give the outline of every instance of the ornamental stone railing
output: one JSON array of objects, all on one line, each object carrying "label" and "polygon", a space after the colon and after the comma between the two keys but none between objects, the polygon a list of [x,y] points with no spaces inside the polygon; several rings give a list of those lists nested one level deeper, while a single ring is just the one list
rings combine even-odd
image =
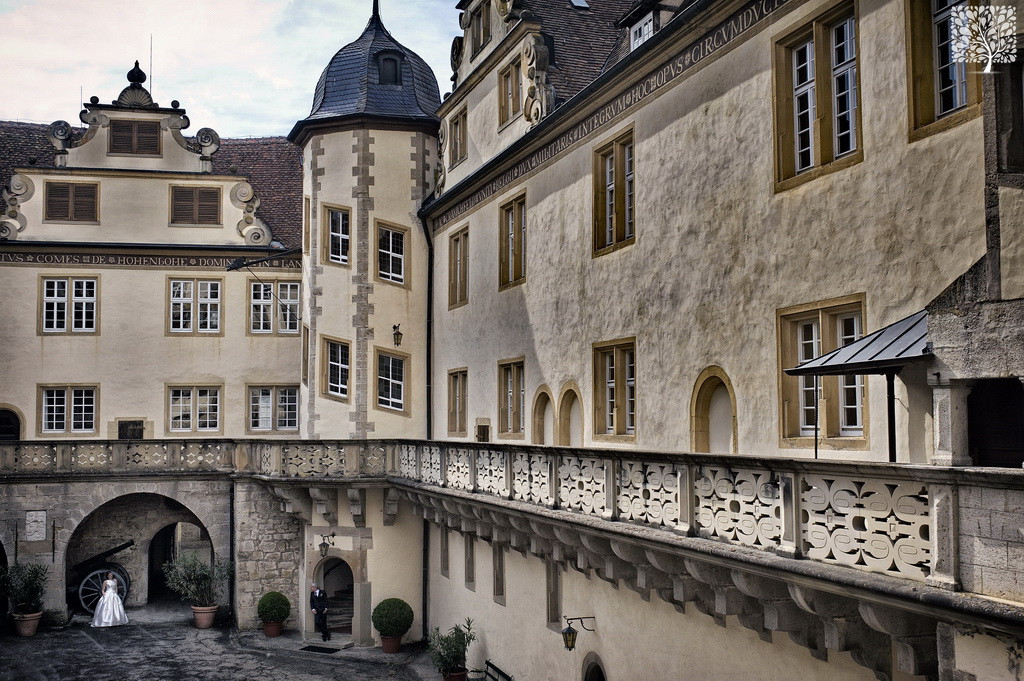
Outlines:
[{"label": "ornamental stone railing", "polygon": [[89,478],[99,475],[139,476],[232,474],[315,484],[335,483],[355,488],[363,481],[467,496],[480,502],[496,499],[654,529],[792,557],[798,557],[1024,602],[1024,471],[823,460],[546,447],[509,444],[402,440],[323,441],[292,440],[163,439],[132,441],[73,440],[0,443],[0,481]]}]

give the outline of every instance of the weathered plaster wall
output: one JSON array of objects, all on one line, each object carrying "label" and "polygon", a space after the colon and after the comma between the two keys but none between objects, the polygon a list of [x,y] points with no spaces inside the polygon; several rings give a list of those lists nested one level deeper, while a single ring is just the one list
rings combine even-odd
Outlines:
[{"label": "weathered plaster wall", "polygon": [[[72,538],[84,527],[83,533],[103,527],[114,533],[130,518],[107,516],[105,505],[127,495],[145,495],[145,508],[153,521],[148,530],[154,533],[162,527],[181,518],[182,512],[173,508],[163,517],[153,509],[166,507],[165,502],[152,496],[167,497],[180,503],[197,519],[208,533],[217,559],[230,559],[230,482],[213,480],[98,480],[71,482],[56,479],[50,482],[11,483],[0,486],[0,539],[11,562],[16,553],[19,561],[49,565],[48,582],[43,608],[55,619],[63,620],[68,613],[64,597],[66,570],[75,558],[67,554]],[[38,540],[28,540],[26,533],[26,515],[27,511],[46,511],[44,534]],[[137,554],[148,553],[148,545],[136,547]],[[87,519],[92,513],[98,513],[99,524]],[[133,580],[141,575],[133,571]],[[152,540],[152,533],[145,540]]]},{"label": "weathered plaster wall", "polygon": [[[506,591],[505,606],[495,602],[492,595],[492,555],[489,543],[477,539],[475,551],[476,575],[475,592],[464,587],[463,535],[450,531],[450,576],[440,576],[437,558],[439,546],[437,526],[431,525],[430,624],[445,630],[471,616],[479,639],[469,648],[469,666],[479,668],[487,658],[518,679],[579,678],[585,656],[597,652],[603,663],[606,679],[658,678],[663,679],[757,679],[763,681],[800,679],[869,680],[875,676],[843,653],[829,655],[829,662],[820,661],[779,633],[767,644],[729,617],[725,628],[717,626],[711,618],[698,612],[691,604],[683,615],[655,596],[647,603],[630,590],[572,570],[562,573],[562,614],[596,616],[596,632],[580,632],[575,651],[565,652],[559,632],[565,621],[551,627],[546,624],[545,567],[541,560],[509,550],[505,555]],[[511,635],[510,623],[515,623],[515,635]]]},{"label": "weathered plaster wall", "polygon": [[[556,394],[570,381],[581,387],[586,445],[594,444],[592,344],[636,335],[638,447],[673,451],[686,449],[691,439],[688,406],[697,375],[708,365],[722,366],[736,388],[739,453],[809,455],[811,450],[780,447],[777,309],[863,292],[865,330],[874,330],[919,310],[984,253],[982,126],[977,118],[943,133],[908,144],[904,6],[898,2],[874,0],[859,5],[860,93],[864,162],[779,193],[774,192],[772,52],[775,38],[798,27],[825,6],[810,2],[701,68],[637,112],[614,121],[553,162],[484,201],[434,238],[437,263],[447,263],[448,232],[470,225],[469,304],[447,312],[446,266],[439,267],[435,282],[436,354],[433,385],[441,387],[449,369],[469,365],[469,421],[497,416],[497,361],[525,355],[527,396],[546,383]],[[594,150],[632,126],[636,145],[637,243],[601,257],[592,257],[592,167]],[[497,291],[498,225],[500,205],[526,189],[528,236],[526,284]],[[886,446],[884,380],[867,378],[867,439],[857,458],[885,458]],[[900,456],[924,460],[930,422],[916,413],[905,421],[922,432],[900,434]],[[434,423],[444,423],[446,401],[434,400]],[[854,453],[823,448],[820,455],[849,458]],[[931,408],[903,393],[899,402]]]},{"label": "weathered plaster wall", "polygon": [[1024,190],[1002,186],[999,190],[1000,253],[1001,292],[1004,299],[1015,299],[1024,298],[1024,217]]},{"label": "weathered plaster wall", "polygon": [[240,480],[235,486],[235,562],[235,601],[237,621],[239,629],[249,629],[261,626],[255,610],[261,596],[270,591],[279,591],[287,596],[292,606],[292,613],[285,626],[292,628],[301,620],[301,613],[307,608],[299,577],[300,561],[302,553],[301,522],[293,516],[282,511],[279,500],[261,483]]},{"label": "weathered plaster wall", "polygon": [[[221,429],[199,435],[237,437],[247,434],[249,407],[247,385],[296,385],[299,381],[300,335],[249,335],[249,277],[240,272],[225,273],[222,267],[155,268],[24,265],[4,268],[5,295],[0,300],[0,314],[13,325],[5,333],[19,341],[0,344],[0,365],[6,368],[0,387],[0,402],[15,406],[24,416],[23,435],[26,440],[42,438],[37,385],[97,385],[96,432],[89,434],[66,433],[58,437],[117,438],[116,419],[144,419],[147,423],[146,437],[176,437],[182,434],[169,431],[167,386],[221,386]],[[98,334],[41,334],[41,278],[88,276],[97,278]],[[221,334],[173,334],[169,332],[169,278],[214,279],[221,282]],[[298,280],[297,270],[255,269],[262,280]],[[259,435],[295,437],[295,431],[277,433],[268,430]],[[258,358],[250,362],[239,358]],[[195,431],[183,435],[196,437]]]}]

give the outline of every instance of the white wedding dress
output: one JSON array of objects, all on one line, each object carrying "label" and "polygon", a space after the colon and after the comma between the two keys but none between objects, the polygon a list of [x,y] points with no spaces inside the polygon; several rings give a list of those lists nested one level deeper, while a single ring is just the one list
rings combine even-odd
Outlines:
[{"label": "white wedding dress", "polygon": [[114,580],[106,580],[103,584],[104,593],[97,603],[91,625],[93,627],[106,627],[123,625],[129,623],[118,591],[118,582]]}]

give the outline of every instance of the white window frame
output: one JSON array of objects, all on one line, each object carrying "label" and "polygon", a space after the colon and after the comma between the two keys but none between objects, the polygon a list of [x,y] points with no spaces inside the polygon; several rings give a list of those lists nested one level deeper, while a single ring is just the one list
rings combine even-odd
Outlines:
[{"label": "white window frame", "polygon": [[298,431],[298,386],[250,386],[249,391],[249,414],[248,418],[249,430],[254,431]]},{"label": "white window frame", "polygon": [[[839,158],[855,152],[857,148],[857,106],[858,108],[856,21],[852,13],[829,26],[829,33],[831,45],[832,71],[833,158]],[[840,33],[844,34],[842,40],[838,39]]]},{"label": "white window frame", "polygon": [[[800,376],[799,391],[800,436],[813,436],[816,431],[817,409],[821,394],[820,382],[816,376],[807,375]],[[821,352],[821,331],[818,318],[796,321],[797,331],[797,349],[798,363],[802,363],[819,356]]]},{"label": "white window frame", "polygon": [[382,225],[378,225],[378,276],[383,280],[399,284],[405,284],[405,251],[406,231],[392,228]]},{"label": "white window frame", "polygon": [[297,334],[300,330],[300,316],[301,290],[299,281],[267,281],[258,280],[249,282],[249,333],[254,335],[283,334]]},{"label": "white window frame", "polygon": [[220,332],[221,281],[215,280],[193,279],[177,279],[170,279],[169,298],[169,330],[173,333],[190,333],[215,334]]},{"label": "white window frame", "polygon": [[[168,431],[176,433],[191,432],[216,432],[221,430],[221,402],[220,387],[210,386],[169,386],[168,391]],[[175,426],[175,419],[179,420],[179,425]]]},{"label": "white window frame", "polygon": [[[792,48],[793,120],[794,167],[798,174],[817,166],[815,150],[814,125],[816,110],[815,46],[813,38],[802,42]],[[806,154],[806,161],[801,156]]]},{"label": "white window frame", "polygon": [[96,418],[98,409],[97,390],[94,386],[43,386],[41,390],[41,405],[40,426],[41,432],[46,434],[59,433],[68,433],[83,434],[96,432]]},{"label": "white window frame", "polygon": [[326,353],[325,358],[326,363],[325,378],[325,392],[329,395],[342,398],[347,398],[349,393],[350,367],[350,346],[346,343],[326,339],[325,346]]},{"label": "white window frame", "polygon": [[379,351],[377,361],[377,405],[382,408],[391,410],[404,411],[405,407],[405,358]]},{"label": "white window frame", "polygon": [[[864,432],[863,409],[864,375],[840,375],[839,380],[839,398],[840,436],[863,436]],[[840,315],[836,318],[838,346],[842,347],[854,342],[863,335],[862,318],[859,312]],[[851,329],[843,329],[846,322],[851,324]]]},{"label": "white window frame", "polygon": [[349,210],[328,208],[328,262],[345,265],[349,264],[350,235],[350,215]]},{"label": "white window frame", "polygon": [[43,293],[41,323],[43,334],[74,333],[96,333],[98,316],[98,280],[94,277],[79,277],[57,278],[45,277],[43,281]]},{"label": "white window frame", "polygon": [[255,281],[250,283],[250,313],[249,317],[250,321],[249,328],[251,334],[268,334],[273,333],[273,311],[274,307],[273,292],[273,283]]},{"label": "white window frame", "polygon": [[[935,117],[940,118],[965,107],[968,102],[967,75],[967,62],[952,61],[951,32],[952,10],[963,5],[962,0],[929,0],[932,15],[933,83],[934,81]],[[942,102],[942,94],[948,91],[952,93],[952,105],[944,108]],[[941,88],[944,70],[949,72],[952,85],[946,88]],[[944,42],[940,42],[944,30],[948,39]]]},{"label": "white window frame", "polygon": [[652,37],[654,32],[654,13],[652,12],[646,15],[635,24],[633,26],[630,31],[631,51],[636,49]]}]

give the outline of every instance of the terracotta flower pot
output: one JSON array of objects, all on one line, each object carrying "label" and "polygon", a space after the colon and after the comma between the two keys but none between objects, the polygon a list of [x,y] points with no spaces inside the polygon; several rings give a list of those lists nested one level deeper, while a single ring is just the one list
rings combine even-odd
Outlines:
[{"label": "terracotta flower pot", "polygon": [[263,621],[263,629],[266,637],[277,637],[281,635],[283,626],[283,622],[279,622]]},{"label": "terracotta flower pot", "polygon": [[464,666],[450,671],[443,676],[444,681],[466,681],[468,670]]},{"label": "terracotta flower pot", "polygon": [[401,637],[391,636],[387,636],[381,635],[382,649],[384,653],[394,654],[400,652],[401,648]]},{"label": "terracotta flower pot", "polygon": [[29,637],[36,634],[42,616],[42,612],[30,614],[13,614],[15,630],[18,636],[25,637]]},{"label": "terracotta flower pot", "polygon": [[217,605],[206,607],[192,606],[195,627],[199,629],[204,629],[211,628],[214,622],[218,607]]}]

